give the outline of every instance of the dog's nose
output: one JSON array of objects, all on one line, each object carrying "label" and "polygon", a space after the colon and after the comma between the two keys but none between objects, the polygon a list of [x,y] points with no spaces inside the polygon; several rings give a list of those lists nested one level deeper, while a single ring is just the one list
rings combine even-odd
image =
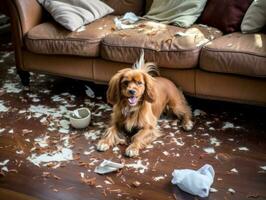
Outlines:
[{"label": "dog's nose", "polygon": [[129,90],[129,92],[128,90],[129,94],[134,95],[136,94],[136,91],[134,90]]}]

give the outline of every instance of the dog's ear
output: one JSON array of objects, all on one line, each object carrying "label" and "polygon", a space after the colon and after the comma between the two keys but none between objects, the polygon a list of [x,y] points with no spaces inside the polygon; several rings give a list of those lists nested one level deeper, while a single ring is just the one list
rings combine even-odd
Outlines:
[{"label": "dog's ear", "polygon": [[145,86],[144,99],[149,102],[151,103],[154,102],[155,98],[155,93],[154,82],[154,78],[150,75],[146,73],[144,73]]},{"label": "dog's ear", "polygon": [[119,71],[113,76],[109,82],[109,86],[107,92],[107,102],[113,105],[119,102],[121,98],[120,85],[120,81],[122,77],[125,72],[131,70],[127,68]]}]

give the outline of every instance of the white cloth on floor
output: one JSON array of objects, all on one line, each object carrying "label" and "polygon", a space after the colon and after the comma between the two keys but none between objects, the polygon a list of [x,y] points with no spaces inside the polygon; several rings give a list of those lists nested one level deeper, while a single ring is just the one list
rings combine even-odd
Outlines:
[{"label": "white cloth on floor", "polygon": [[209,191],[214,179],[215,172],[212,166],[208,164],[205,164],[205,165],[196,171],[197,170],[185,169],[175,170],[172,174],[173,176],[172,183],[175,184],[182,190],[193,195],[197,195],[201,197],[206,197],[209,195]]}]

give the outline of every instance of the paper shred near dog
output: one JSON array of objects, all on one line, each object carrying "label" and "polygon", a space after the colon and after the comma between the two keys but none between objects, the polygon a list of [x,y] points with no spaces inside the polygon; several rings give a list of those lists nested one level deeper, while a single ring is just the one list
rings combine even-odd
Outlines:
[{"label": "paper shred near dog", "polygon": [[131,168],[133,168],[137,171],[142,174],[143,173],[148,169],[148,167],[149,163],[146,163],[146,165],[142,164],[142,160],[138,160],[136,161],[134,162],[136,163],[127,164],[124,166]]},{"label": "paper shred near dog", "polygon": [[94,92],[89,86],[85,85],[86,89],[85,91],[86,95],[90,98],[95,98],[95,93]]},{"label": "paper shred near dog", "polygon": [[3,160],[5,161],[0,162],[0,166],[4,166],[7,165],[10,160],[8,158],[7,160]]},{"label": "paper shred near dog", "polygon": [[48,141],[48,139],[51,137],[46,135],[45,136],[36,138],[34,140],[37,145],[42,148],[47,147],[49,146]]},{"label": "paper shred near dog", "polygon": [[260,166],[261,169],[265,171],[266,171],[266,166]]},{"label": "paper shred near dog", "polygon": [[16,154],[20,155],[24,154],[24,151],[22,150],[18,150],[17,149]]},{"label": "paper shred near dog", "polygon": [[5,160],[1,162],[0,161],[1,170],[1,174],[4,176],[5,175],[4,172],[9,172],[8,167],[7,169],[7,164],[8,164],[10,160],[7,159]]},{"label": "paper shred near dog", "polygon": [[171,142],[172,142],[176,143],[177,146],[184,146],[185,144],[182,139],[183,138],[171,138]]},{"label": "paper shred near dog", "polygon": [[35,154],[35,153],[28,157],[27,156],[27,160],[34,164],[35,165],[39,167],[40,167],[41,163],[57,162],[68,161],[73,160],[73,153],[71,149],[66,148],[62,148],[62,149],[56,152],[50,153],[46,153],[39,155]]},{"label": "paper shred near dog", "polygon": [[243,128],[239,126],[235,126],[233,123],[229,122],[225,122],[222,128],[223,130],[231,128],[234,129],[240,129]]},{"label": "paper shred near dog", "polygon": [[94,172],[100,174],[104,174],[116,171],[123,168],[124,166],[124,164],[118,163],[113,162],[109,160],[104,160],[100,165],[95,168]]},{"label": "paper shred near dog", "polygon": [[216,146],[214,147],[220,146],[221,142],[222,141],[220,141],[216,138],[215,137],[211,137],[210,140],[210,144],[214,145],[213,144]]},{"label": "paper shred near dog", "polygon": [[234,168],[229,171],[236,174],[238,174],[238,170],[235,168]]},{"label": "paper shred near dog", "polygon": [[134,181],[132,184],[133,187],[138,187],[142,184],[138,181]]},{"label": "paper shred near dog", "polygon": [[206,112],[203,111],[199,109],[195,109],[193,112],[193,116],[196,117],[197,116],[201,116],[206,115]]},{"label": "paper shred near dog", "polygon": [[95,186],[96,184],[96,177],[90,178],[86,177],[84,172],[80,172],[81,182],[86,184],[90,186]]},{"label": "paper shred near dog", "polygon": [[7,108],[4,104],[4,102],[0,100],[0,112],[8,112],[9,108]]},{"label": "paper shred near dog", "polygon": [[97,139],[101,136],[102,132],[101,130],[96,130],[98,131],[92,130],[91,131],[84,133],[84,135],[87,141],[88,140],[93,140],[93,141]]},{"label": "paper shred near dog", "polygon": [[241,151],[248,151],[250,150],[246,147],[238,147],[238,150]]},{"label": "paper shred near dog", "polygon": [[207,147],[202,149],[204,150],[204,151],[209,154],[214,154],[215,153],[215,149],[212,147]]},{"label": "paper shred near dog", "polygon": [[158,177],[154,177],[153,180],[157,182],[161,180],[165,179],[165,176],[156,176]]},{"label": "paper shred near dog", "polygon": [[0,128],[0,134],[2,133],[7,129],[4,128]]},{"label": "paper shred near dog", "polygon": [[22,92],[22,88],[21,84],[17,83],[5,83],[2,88],[4,89],[6,93],[18,93]]},{"label": "paper shred near dog", "polygon": [[230,188],[228,190],[229,193],[233,194],[237,193],[236,192],[234,189]]},{"label": "paper shred near dog", "polygon": [[210,188],[210,192],[213,193],[219,192],[218,191],[218,190],[214,188]]}]

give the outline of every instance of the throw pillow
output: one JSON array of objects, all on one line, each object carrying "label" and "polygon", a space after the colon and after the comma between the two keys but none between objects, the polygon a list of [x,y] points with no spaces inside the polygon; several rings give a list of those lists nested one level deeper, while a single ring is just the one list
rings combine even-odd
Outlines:
[{"label": "throw pillow", "polygon": [[246,12],[252,1],[253,0],[208,0],[207,4],[199,20],[199,23],[218,28],[219,29],[225,33],[229,33],[234,32],[240,30],[240,28],[241,22]]},{"label": "throw pillow", "polygon": [[71,31],[75,31],[79,28],[86,24],[93,22],[93,21],[102,17],[114,11],[113,10],[113,9],[101,1],[99,0],[38,0],[41,5],[48,11],[57,22],[67,29]]},{"label": "throw pillow", "polygon": [[244,33],[252,33],[257,32],[263,29],[263,28],[266,24],[266,0],[254,0],[248,9],[242,21],[241,26],[241,31]]},{"label": "throw pillow", "polygon": [[153,20],[169,24],[172,23],[181,27],[188,27],[192,25],[197,19],[200,15],[204,8],[207,0],[154,0],[149,11],[144,17]]}]

